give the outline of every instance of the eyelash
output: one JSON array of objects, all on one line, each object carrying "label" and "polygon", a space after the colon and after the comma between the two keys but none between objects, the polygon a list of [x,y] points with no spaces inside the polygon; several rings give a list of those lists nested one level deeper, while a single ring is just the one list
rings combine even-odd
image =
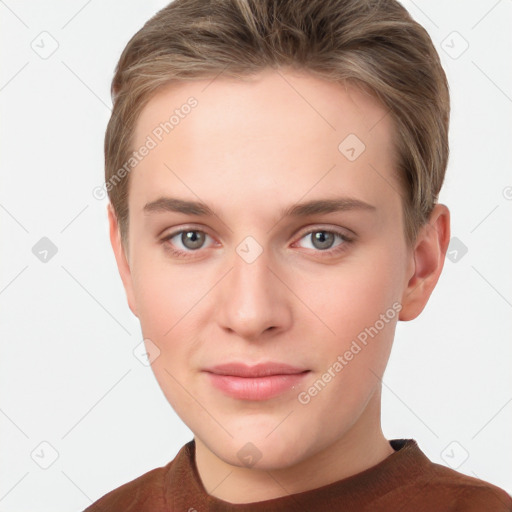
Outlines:
[{"label": "eyelash", "polygon": [[[307,249],[318,253],[333,256],[340,254],[347,250],[348,246],[354,242],[354,238],[346,235],[346,234],[340,231],[330,229],[314,228],[301,234],[302,235],[298,238],[298,242],[307,236],[317,232],[322,232],[332,234],[338,237],[342,242],[333,248],[324,250]],[[200,251],[203,248],[185,251],[177,249],[170,244],[169,241],[176,236],[188,232],[195,232],[202,233],[211,238],[205,231],[193,228],[184,228],[167,235],[160,241],[165,245],[165,249],[170,252],[173,257],[182,258],[182,259],[193,257],[192,254]]]}]

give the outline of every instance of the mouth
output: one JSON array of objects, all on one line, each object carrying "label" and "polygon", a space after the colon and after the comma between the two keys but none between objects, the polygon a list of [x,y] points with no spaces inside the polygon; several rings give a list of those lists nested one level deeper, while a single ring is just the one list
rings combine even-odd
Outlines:
[{"label": "mouth", "polygon": [[203,371],[208,377],[212,385],[223,393],[236,399],[261,401],[269,399],[283,394],[301,383],[310,370],[279,363],[266,363],[250,366],[243,363],[229,363],[208,368]]}]

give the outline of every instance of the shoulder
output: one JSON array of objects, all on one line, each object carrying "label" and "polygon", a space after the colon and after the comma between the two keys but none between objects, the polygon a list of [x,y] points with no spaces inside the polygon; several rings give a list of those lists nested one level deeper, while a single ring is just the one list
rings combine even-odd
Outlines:
[{"label": "shoulder", "polygon": [[89,506],[84,512],[157,512],[167,510],[165,499],[164,487],[167,473],[172,465],[173,461],[165,466],[154,469],[111,491]]},{"label": "shoulder", "polygon": [[477,478],[466,475],[449,468],[432,462],[431,471],[425,478],[431,478],[431,483],[430,487],[433,492],[439,492],[451,499],[453,504],[452,510],[456,511],[475,512],[485,511],[488,512],[508,512],[512,511],[512,497],[502,489],[492,484]]},{"label": "shoulder", "polygon": [[433,463],[419,448],[415,440],[393,440],[392,444],[397,452],[389,458],[387,466],[387,473],[393,475],[389,484],[372,503],[371,512],[378,512],[392,510],[400,510],[404,512],[512,512],[512,498],[502,489],[481,479],[469,476],[437,463]]},{"label": "shoulder", "polygon": [[417,512],[430,512],[434,510],[438,512],[512,512],[512,499],[503,489],[484,481],[458,472],[454,470],[436,463],[431,463],[415,478],[404,482],[404,486],[397,490],[406,511],[413,510]]}]

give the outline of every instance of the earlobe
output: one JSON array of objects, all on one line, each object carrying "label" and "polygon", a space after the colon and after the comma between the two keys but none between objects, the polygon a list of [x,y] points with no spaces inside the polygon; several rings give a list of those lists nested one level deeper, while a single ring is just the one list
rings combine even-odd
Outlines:
[{"label": "earlobe", "polygon": [[111,244],[115,257],[120,276],[125,290],[129,307],[135,316],[138,316],[134,294],[131,270],[128,258],[122,239],[116,214],[110,202],[107,207],[109,224],[109,233]]},{"label": "earlobe", "polygon": [[422,312],[427,303],[429,298],[437,283],[444,265],[444,261],[450,238],[450,212],[445,205],[437,204],[434,208],[427,223],[420,230],[412,256],[414,260],[412,266],[413,272],[408,281],[402,296],[402,309],[398,318],[405,321],[414,319]]}]

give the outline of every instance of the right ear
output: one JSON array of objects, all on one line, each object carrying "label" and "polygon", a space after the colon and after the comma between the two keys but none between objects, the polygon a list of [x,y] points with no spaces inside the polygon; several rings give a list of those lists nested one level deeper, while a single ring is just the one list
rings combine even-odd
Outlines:
[{"label": "right ear", "polygon": [[132,277],[128,259],[122,240],[117,217],[110,202],[107,207],[108,211],[109,229],[110,239],[119,272],[126,294],[129,307],[133,314],[138,317],[135,298],[134,294]]}]

